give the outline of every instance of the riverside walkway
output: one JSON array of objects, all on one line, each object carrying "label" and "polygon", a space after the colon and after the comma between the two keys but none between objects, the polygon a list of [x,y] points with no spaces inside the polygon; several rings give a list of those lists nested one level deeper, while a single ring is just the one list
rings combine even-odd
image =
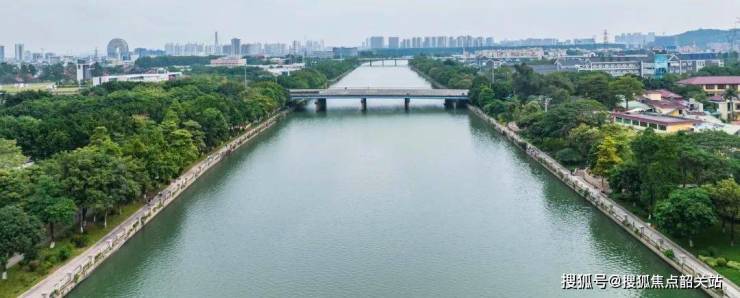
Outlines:
[{"label": "riverside walkway", "polygon": [[246,128],[246,132],[196,164],[172,182],[158,194],[149,200],[148,204],[139,209],[132,215],[85,251],[67,262],[19,297],[61,297],[67,294],[80,282],[88,276],[106,259],[116,251],[148,222],[175,199],[205,172],[247,141],[273,125],[281,118],[286,116],[289,111],[280,111],[262,122]]}]

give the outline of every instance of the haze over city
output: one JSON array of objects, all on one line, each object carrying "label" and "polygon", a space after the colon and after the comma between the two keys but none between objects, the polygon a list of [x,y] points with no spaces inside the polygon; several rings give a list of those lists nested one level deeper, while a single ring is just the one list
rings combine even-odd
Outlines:
[{"label": "haze over city", "polygon": [[22,42],[29,48],[73,54],[92,52],[95,47],[102,49],[112,37],[125,38],[132,47],[160,48],[168,41],[212,41],[213,31],[219,31],[223,38],[239,37],[246,41],[281,42],[309,39],[325,41],[327,45],[358,46],[367,36],[378,35],[412,36],[417,35],[470,35],[493,36],[498,40],[534,37],[551,37],[564,39],[597,37],[599,41],[605,28],[611,35],[627,32],[651,32],[673,34],[700,28],[727,29],[733,27],[740,7],[740,1],[728,0],[699,1],[695,0],[665,1],[613,0],[602,1],[580,0],[552,1],[522,0],[518,1],[484,0],[459,1],[445,0],[410,1],[375,0],[340,1],[336,0],[311,1],[263,0],[236,2],[222,0],[204,1],[156,1],[134,0],[123,2],[33,0],[35,1],[7,1],[1,5],[6,13],[0,20],[0,44],[9,45]]}]

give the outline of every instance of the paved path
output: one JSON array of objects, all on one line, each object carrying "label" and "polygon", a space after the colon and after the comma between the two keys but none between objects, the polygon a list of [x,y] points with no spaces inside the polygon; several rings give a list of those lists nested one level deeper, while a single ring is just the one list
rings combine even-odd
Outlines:
[{"label": "paved path", "polygon": [[195,165],[175,180],[166,188],[149,200],[149,204],[142,207],[85,251],[67,262],[23,294],[20,297],[56,297],[67,293],[86,277],[102,262],[119,248],[144,225],[176,198],[202,174],[241,145],[269,127],[287,113],[282,111],[253,127],[248,128],[245,133]]}]

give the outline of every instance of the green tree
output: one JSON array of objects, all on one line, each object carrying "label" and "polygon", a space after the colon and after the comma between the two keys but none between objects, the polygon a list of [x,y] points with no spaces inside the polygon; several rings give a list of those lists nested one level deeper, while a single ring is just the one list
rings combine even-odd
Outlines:
[{"label": "green tree", "polygon": [[674,189],[680,180],[678,165],[678,141],[676,137],[672,136],[668,136],[664,137],[656,134],[652,129],[647,129],[639,134],[631,144],[632,150],[634,154],[636,163],[639,167],[640,179],[640,196],[641,200],[647,203],[649,214],[648,218],[652,218],[654,205],[657,199],[667,197],[670,192]]},{"label": "green tree", "polygon": [[28,180],[28,175],[26,175],[27,171],[17,170],[12,170],[0,169],[0,208],[8,205],[17,204],[27,197],[31,187],[31,184]]},{"label": "green tree", "polygon": [[602,177],[602,184],[605,176],[606,178],[612,169],[617,166],[623,162],[617,151],[617,147],[616,143],[612,137],[608,136],[607,135],[597,147],[596,157],[597,155],[596,163],[592,170],[594,173]]},{"label": "green tree", "polygon": [[36,180],[34,192],[28,200],[26,208],[35,216],[48,226],[50,238],[53,244],[55,237],[55,226],[59,224],[66,225],[72,224],[77,213],[77,207],[72,199],[65,197],[59,197],[60,193],[60,189],[58,183],[51,177],[43,174]]},{"label": "green tree", "polygon": [[2,280],[7,279],[6,265],[8,261],[15,253],[30,254],[35,250],[35,245],[40,242],[43,236],[43,227],[38,219],[25,213],[19,206],[7,206],[0,209],[0,268],[2,268]]},{"label": "green tree", "polygon": [[585,98],[593,99],[599,101],[608,108],[614,107],[615,103],[614,99],[609,90],[609,84],[610,78],[608,74],[601,72],[591,72],[581,76],[576,81],[576,90],[577,94]]},{"label": "green tree", "polygon": [[641,192],[641,174],[640,172],[641,168],[633,159],[629,159],[617,166],[616,166],[609,176],[609,184],[612,191],[612,196],[613,196],[619,199],[631,201],[635,206],[638,202],[637,198]]},{"label": "green tree", "polygon": [[711,226],[716,222],[716,218],[709,195],[703,188],[692,188],[690,189],[677,189],[671,192],[667,199],[658,202],[655,209],[655,217],[657,225],[665,230],[669,233],[675,236],[688,239],[690,247],[693,247],[693,237],[707,228]]},{"label": "green tree", "polygon": [[567,138],[570,147],[574,148],[580,156],[582,160],[586,158],[594,145],[598,142],[601,137],[601,131],[596,127],[592,127],[588,125],[584,124],[580,124],[579,126],[569,131]]},{"label": "green tree", "polygon": [[636,96],[640,95],[644,93],[644,86],[642,82],[636,78],[632,76],[622,76],[610,82],[609,83],[609,91],[612,95],[614,104],[616,104],[617,100],[621,97],[623,97],[627,100],[634,100]]},{"label": "green tree", "polygon": [[209,108],[205,110],[197,117],[196,121],[201,124],[205,133],[205,138],[206,144],[210,147],[217,145],[228,136],[229,128],[226,119],[220,111],[214,108]]},{"label": "green tree", "polygon": [[525,100],[532,95],[537,95],[542,93],[543,80],[540,74],[535,73],[533,69],[525,64],[514,65],[515,71],[513,77],[512,85],[515,93],[519,98]]},{"label": "green tree", "polygon": [[16,168],[22,165],[27,159],[22,153],[20,148],[16,146],[16,142],[13,140],[0,139],[0,169]]},{"label": "green tree", "polygon": [[731,226],[730,233],[731,237],[730,242],[733,247],[735,243],[735,224],[737,219],[740,218],[740,186],[731,177],[717,182],[713,185],[709,185],[705,187],[708,191],[714,204],[715,209],[722,219],[723,229],[726,221],[729,221]]},{"label": "green tree", "polygon": [[567,136],[570,130],[582,124],[598,127],[607,122],[607,113],[603,105],[593,100],[589,100],[577,99],[560,104],[553,107],[539,120],[530,127],[528,133],[537,138],[552,137],[562,138]]}]

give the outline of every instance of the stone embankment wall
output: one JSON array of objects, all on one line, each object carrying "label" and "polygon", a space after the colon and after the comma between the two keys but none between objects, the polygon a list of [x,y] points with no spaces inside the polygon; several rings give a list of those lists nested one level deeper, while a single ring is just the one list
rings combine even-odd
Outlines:
[{"label": "stone embankment wall", "polygon": [[140,209],[87,250],[58,269],[25,293],[20,297],[61,297],[67,294],[77,285],[87,277],[101,264],[121,247],[167,206],[177,198],[204,173],[217,164],[232,152],[288,115],[291,110],[283,110],[272,115],[262,122],[246,127],[246,132],[193,166],[152,199],[149,204]]},{"label": "stone embankment wall", "polygon": [[[677,244],[604,194],[598,189],[570,171],[546,153],[540,150],[522,138],[518,134],[507,127],[498,123],[495,119],[489,116],[477,107],[470,106],[469,110],[489,123],[500,133],[544,167],[565,184],[590,202],[606,215],[645,245],[666,262],[684,275],[693,275],[718,276],[720,274]],[[704,289],[706,293],[713,297],[740,297],[740,288],[729,280],[723,279],[724,288],[722,292]],[[670,258],[665,255],[666,251],[672,251],[674,256]]]}]

